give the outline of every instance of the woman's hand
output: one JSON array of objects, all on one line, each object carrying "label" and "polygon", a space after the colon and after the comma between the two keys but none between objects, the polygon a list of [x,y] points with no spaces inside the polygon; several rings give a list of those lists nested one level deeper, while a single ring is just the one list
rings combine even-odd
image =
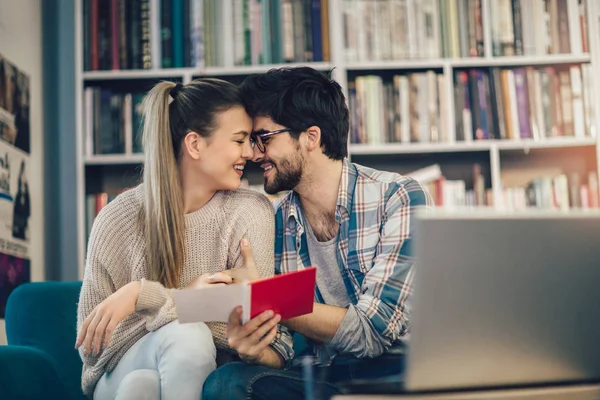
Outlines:
[{"label": "woman's hand", "polygon": [[76,348],[85,345],[85,355],[89,355],[93,349],[93,355],[98,355],[102,339],[104,337],[103,348],[107,347],[112,337],[112,335],[116,327],[121,321],[134,312],[141,285],[140,281],[133,281],[122,287],[99,304],[94,309],[85,320],[77,337]]}]

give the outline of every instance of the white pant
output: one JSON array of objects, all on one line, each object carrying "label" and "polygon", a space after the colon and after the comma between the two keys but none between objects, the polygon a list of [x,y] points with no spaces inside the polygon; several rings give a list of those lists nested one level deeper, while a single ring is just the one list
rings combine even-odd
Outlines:
[{"label": "white pant", "polygon": [[131,347],[121,359],[113,371],[102,376],[95,389],[94,399],[121,399],[174,400],[201,399],[202,387],[207,377],[216,367],[216,350],[210,329],[204,323],[182,324],[174,321],[146,335]]}]

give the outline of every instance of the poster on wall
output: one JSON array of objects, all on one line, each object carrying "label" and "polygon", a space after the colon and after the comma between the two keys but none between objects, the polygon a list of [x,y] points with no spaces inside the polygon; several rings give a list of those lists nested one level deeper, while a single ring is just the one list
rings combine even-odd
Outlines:
[{"label": "poster on wall", "polygon": [[30,245],[31,207],[30,202],[28,169],[30,146],[30,124],[29,111],[30,97],[28,76],[7,60],[0,53],[0,318],[4,318],[7,298],[14,289],[21,284],[30,281]]}]

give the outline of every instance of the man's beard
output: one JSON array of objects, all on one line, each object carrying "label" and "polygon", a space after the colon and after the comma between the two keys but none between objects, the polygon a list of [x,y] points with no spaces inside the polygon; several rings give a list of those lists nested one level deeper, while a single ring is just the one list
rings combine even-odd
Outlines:
[{"label": "man's beard", "polygon": [[291,156],[284,159],[276,166],[274,163],[275,175],[271,183],[266,180],[264,184],[265,192],[269,194],[275,194],[281,191],[285,191],[292,190],[300,183],[302,176],[303,159],[301,155],[296,153]]}]

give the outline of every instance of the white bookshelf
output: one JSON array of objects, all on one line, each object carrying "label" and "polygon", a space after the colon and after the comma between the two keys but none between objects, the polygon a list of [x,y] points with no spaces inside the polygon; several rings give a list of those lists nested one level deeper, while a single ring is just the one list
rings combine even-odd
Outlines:
[{"label": "white bookshelf", "polygon": [[569,54],[558,54],[535,57],[529,56],[490,57],[476,57],[465,59],[433,59],[394,61],[383,61],[348,63],[345,69],[349,71],[398,70],[431,69],[442,69],[446,67],[455,68],[499,67],[552,65],[588,63],[592,60],[589,54],[581,54],[577,55]]},{"label": "white bookshelf", "polygon": [[582,139],[572,138],[563,138],[540,140],[525,139],[519,140],[487,140],[468,142],[464,142],[460,141],[452,143],[420,143],[408,144],[390,143],[377,145],[363,144],[351,144],[348,151],[353,155],[405,154],[440,153],[454,152],[458,153],[462,152],[485,151],[520,150],[526,152],[531,149],[563,148],[574,147],[585,147],[596,146],[596,138],[587,137]]},{"label": "white bookshelf", "polygon": [[[116,83],[133,80],[177,79],[185,83],[202,76],[242,76],[266,71],[284,65],[309,65],[317,69],[326,70],[333,69],[333,76],[348,94],[348,74],[358,75],[375,74],[388,71],[425,70],[436,70],[445,75],[446,86],[443,93],[447,106],[446,121],[450,129],[455,129],[454,112],[453,79],[454,70],[458,68],[536,66],[590,63],[596,79],[600,76],[600,31],[598,21],[600,6],[595,0],[586,0],[588,8],[587,22],[590,53],[529,56],[493,57],[491,46],[491,28],[489,22],[490,0],[482,0],[483,17],[484,57],[470,58],[414,59],[399,61],[374,61],[346,62],[344,58],[343,20],[342,15],[343,0],[329,0],[330,61],[319,63],[234,66],[232,57],[224,57],[224,67],[105,71],[84,71],[83,66],[82,0],[76,0],[75,5],[76,80],[77,162],[77,200],[78,254],[80,274],[83,270],[86,245],[86,184],[86,178],[88,169],[117,168],[130,168],[143,164],[143,155],[135,154],[91,155],[85,153],[84,89],[86,85],[101,84],[108,82]],[[499,202],[502,196],[503,159],[508,154],[512,157],[522,157],[523,163],[527,163],[530,152],[582,149],[595,153],[594,168],[600,177],[598,162],[600,151],[597,138],[591,137],[578,138],[571,137],[543,140],[496,140],[444,143],[420,143],[408,144],[388,143],[375,145],[359,144],[349,144],[349,156],[359,163],[367,165],[381,156],[392,160],[393,165],[401,165],[406,157],[423,156],[435,164],[438,157],[452,155],[465,156],[465,164],[473,164],[469,159],[473,154],[485,153],[490,165],[485,165],[489,172],[494,201]],[[595,81],[593,86],[595,101],[594,110],[596,126],[600,131],[600,82]],[[222,26],[231,26],[233,17],[227,11]],[[231,10],[233,0],[224,0],[224,10]],[[227,38],[226,43],[231,43],[234,38]],[[156,26],[157,18],[150,20]]]},{"label": "white bookshelf", "polygon": [[84,156],[83,162],[87,166],[98,165],[117,165],[138,164],[142,164],[144,161],[144,154],[110,154],[108,155],[98,155]]},{"label": "white bookshelf", "polygon": [[[283,64],[271,64],[267,65],[255,65],[231,67],[209,67],[201,69],[193,68],[173,68],[165,69],[131,70],[99,71],[88,71],[82,72],[82,78],[86,81],[125,80],[138,79],[180,78],[185,83],[190,82],[194,77],[205,76],[247,75],[266,72],[270,69],[279,67]],[[314,68],[321,70],[329,70],[334,66],[330,63],[326,62],[314,62],[309,64]],[[284,65],[293,67],[294,66],[307,65],[291,63]]]}]

